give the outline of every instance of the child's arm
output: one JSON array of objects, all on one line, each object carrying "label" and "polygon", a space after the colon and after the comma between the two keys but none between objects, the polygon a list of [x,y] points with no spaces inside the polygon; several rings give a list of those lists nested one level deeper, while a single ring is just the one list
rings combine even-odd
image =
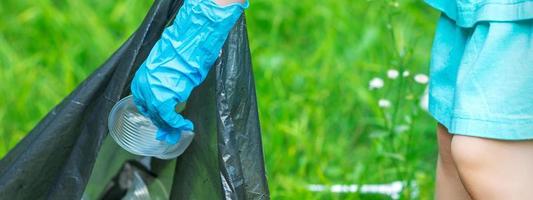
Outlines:
[{"label": "child's arm", "polygon": [[184,118],[174,110],[177,103],[186,102],[192,90],[203,82],[212,66],[217,59],[224,43],[232,28],[248,4],[245,0],[185,0],[172,25],[165,29],[159,41],[155,44],[148,57],[136,73],[131,85],[131,89],[135,104],[141,113],[151,119],[158,127],[157,139],[173,144],[178,142],[182,131],[193,131],[194,127],[192,122]]}]

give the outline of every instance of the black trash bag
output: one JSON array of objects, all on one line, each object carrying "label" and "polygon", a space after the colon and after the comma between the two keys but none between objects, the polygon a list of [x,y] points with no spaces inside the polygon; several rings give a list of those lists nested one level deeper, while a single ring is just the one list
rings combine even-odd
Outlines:
[{"label": "black trash bag", "polygon": [[[225,45],[221,56],[208,76],[207,80],[198,90],[194,91],[189,100],[184,114],[190,119],[201,126],[196,128],[198,134],[192,144],[182,156],[178,157],[171,199],[213,199],[223,196],[227,199],[269,199],[268,189],[265,174],[260,130],[254,82],[251,64],[251,57],[248,44],[248,39],[244,17],[241,18],[230,34]],[[223,184],[224,191],[217,190]],[[215,105],[207,102],[217,102]],[[218,167],[220,170],[210,170]]]},{"label": "black trash bag", "polygon": [[[0,197],[11,199],[81,199],[91,174],[101,146],[107,134],[107,117],[112,107],[116,102],[130,93],[129,87],[133,74],[146,58],[153,46],[160,36],[165,26],[169,24],[182,4],[182,0],[156,0],[140,28],[101,66],[56,107],[13,149],[0,161]],[[189,100],[184,115],[196,124],[196,137],[187,151],[177,159],[170,199],[269,199],[269,193],[265,173],[255,91],[245,21],[243,16],[230,35],[224,47],[222,55],[204,83],[194,91]]]}]

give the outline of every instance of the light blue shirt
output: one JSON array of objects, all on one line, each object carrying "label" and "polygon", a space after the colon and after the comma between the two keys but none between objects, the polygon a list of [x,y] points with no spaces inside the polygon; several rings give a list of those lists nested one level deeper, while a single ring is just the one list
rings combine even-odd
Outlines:
[{"label": "light blue shirt", "polygon": [[465,27],[471,27],[480,21],[513,21],[529,19],[533,19],[533,0],[424,0],[431,6],[441,11],[456,22],[458,26]]}]

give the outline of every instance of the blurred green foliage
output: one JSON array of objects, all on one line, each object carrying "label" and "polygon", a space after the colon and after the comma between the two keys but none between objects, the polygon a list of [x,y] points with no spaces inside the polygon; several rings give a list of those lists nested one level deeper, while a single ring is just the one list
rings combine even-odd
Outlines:
[{"label": "blurred green foliage", "polygon": [[[268,176],[273,199],[391,199],[386,196],[351,193],[314,192],[308,190],[308,184],[361,184],[388,183],[399,180],[414,183],[403,189],[401,199],[432,199],[434,184],[434,170],[436,157],[435,122],[419,107],[419,99],[426,86],[413,81],[413,74],[426,74],[433,31],[438,14],[419,0],[340,0],[330,1],[308,0],[293,1],[271,0],[252,0],[247,15],[259,103]],[[4,0],[0,6],[0,148],[0,156],[5,155],[44,115],[108,57],[139,25],[152,2],[128,0],[103,1],[89,0],[40,0],[26,1]],[[370,90],[368,84],[374,76],[385,80],[385,88]],[[390,79],[385,76],[390,69],[410,72],[410,76]],[[392,103],[388,109],[378,106],[379,99],[387,99]]]}]

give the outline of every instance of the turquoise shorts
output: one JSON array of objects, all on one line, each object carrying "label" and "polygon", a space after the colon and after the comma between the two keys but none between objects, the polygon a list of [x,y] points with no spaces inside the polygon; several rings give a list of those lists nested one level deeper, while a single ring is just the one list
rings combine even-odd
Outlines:
[{"label": "turquoise shorts", "polygon": [[455,134],[504,140],[520,140],[533,139],[533,20],[526,20],[506,22],[485,21],[468,28],[460,27],[451,19],[444,15],[439,20],[432,50],[430,72],[429,111],[434,118],[448,129],[450,133]]}]

